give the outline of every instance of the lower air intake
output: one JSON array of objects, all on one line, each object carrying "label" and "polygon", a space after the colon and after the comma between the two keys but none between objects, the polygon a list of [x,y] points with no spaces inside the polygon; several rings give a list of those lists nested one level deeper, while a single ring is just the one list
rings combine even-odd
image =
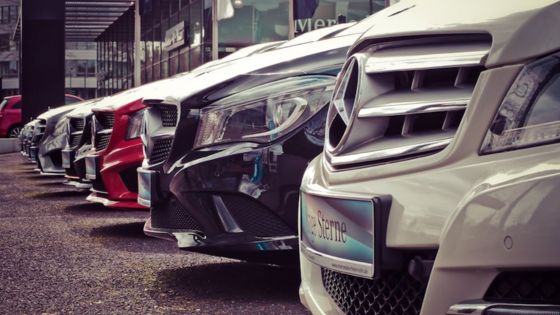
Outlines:
[{"label": "lower air intake", "polygon": [[176,198],[171,198],[166,203],[158,206],[151,209],[151,223],[154,228],[174,229],[189,230],[194,230],[203,231],[200,225],[179,202]]},{"label": "lower air intake", "polygon": [[515,303],[528,303],[551,304],[560,305],[560,271],[527,271],[521,272],[512,271],[500,273],[493,281],[485,295],[484,300],[492,302]]},{"label": "lower air intake", "polygon": [[422,283],[414,279],[404,272],[384,271],[382,276],[378,279],[374,280],[351,276],[324,268],[320,268],[324,287],[338,307],[346,314],[364,314],[387,315],[419,315],[424,295],[424,289]]}]

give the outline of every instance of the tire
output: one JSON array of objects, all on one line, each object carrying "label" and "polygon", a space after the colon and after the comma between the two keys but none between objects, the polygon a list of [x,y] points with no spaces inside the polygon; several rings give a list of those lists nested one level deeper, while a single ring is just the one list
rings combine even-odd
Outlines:
[{"label": "tire", "polygon": [[18,138],[21,130],[21,126],[19,125],[15,125],[10,128],[7,135],[8,138]]}]

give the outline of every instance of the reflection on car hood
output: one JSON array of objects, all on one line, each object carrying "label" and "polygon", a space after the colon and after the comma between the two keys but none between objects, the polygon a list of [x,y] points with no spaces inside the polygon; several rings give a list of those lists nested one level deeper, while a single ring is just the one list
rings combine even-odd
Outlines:
[{"label": "reflection on car hood", "polygon": [[102,98],[96,98],[98,99],[89,100],[81,103],[81,106],[78,107],[72,110],[65,115],[68,117],[74,117],[72,118],[84,117],[92,113],[92,109],[93,109],[100,105],[100,101],[104,99]]},{"label": "reflection on car hood", "polygon": [[555,30],[560,28],[560,3],[556,0],[495,0],[491,1],[481,0],[466,1],[462,0],[419,0],[417,1],[402,1],[397,4],[379,12],[377,21],[353,47],[362,47],[361,43],[367,40],[377,40],[389,38],[399,38],[411,36],[457,34],[490,34],[492,38],[492,47],[486,62],[486,67],[491,67],[518,62],[530,58],[550,53],[560,45],[560,38]]},{"label": "reflection on car hood", "polygon": [[131,103],[143,98],[149,91],[158,90],[163,86],[167,85],[170,80],[173,80],[173,78],[168,78],[148,83],[134,88],[133,88],[120,92],[104,98],[95,105],[95,109],[98,109],[104,111],[114,111],[119,109],[130,104]]},{"label": "reflection on car hood", "polygon": [[48,110],[48,111],[43,113],[36,118],[40,119],[44,119],[47,120],[47,121],[51,119],[62,115],[80,106],[83,103],[74,103],[72,104],[63,106]]},{"label": "reflection on car hood", "polygon": [[[153,91],[145,97],[145,99],[162,100],[174,103],[181,102],[187,98],[211,87],[231,80],[242,75],[249,75],[253,74],[264,75],[268,74],[261,71],[267,68],[284,64],[288,69],[290,63],[299,59],[341,48],[348,47],[357,39],[357,35],[343,36],[345,37],[332,38],[316,42],[309,43],[281,49],[276,49],[233,61],[219,67],[213,68],[209,71],[193,72],[178,78],[173,79],[169,84],[160,89]],[[298,71],[291,69],[295,75],[299,73]]]}]

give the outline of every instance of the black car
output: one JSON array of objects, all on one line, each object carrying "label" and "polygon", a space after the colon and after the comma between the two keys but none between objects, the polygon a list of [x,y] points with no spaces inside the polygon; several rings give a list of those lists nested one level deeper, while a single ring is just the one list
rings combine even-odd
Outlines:
[{"label": "black car", "polygon": [[298,246],[298,220],[297,215],[300,183],[308,162],[322,151],[327,104],[330,100],[336,77],[345,59],[347,51],[363,28],[364,21],[351,27],[338,26],[330,31],[323,29],[320,37],[307,41],[297,38],[292,46],[289,41],[273,50],[245,58],[204,71],[194,72],[173,81],[167,89],[143,100],[148,107],[145,113],[144,128],[145,161],[139,170],[139,203],[150,206],[151,215],[143,230],[148,235],[176,241],[181,249],[251,261],[280,264],[297,264]]}]

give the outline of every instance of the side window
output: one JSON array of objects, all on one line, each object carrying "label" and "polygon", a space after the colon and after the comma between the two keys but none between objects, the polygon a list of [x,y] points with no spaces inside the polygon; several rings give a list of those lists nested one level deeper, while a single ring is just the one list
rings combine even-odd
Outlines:
[{"label": "side window", "polygon": [[10,108],[15,109],[21,109],[21,101],[17,102]]},{"label": "side window", "polygon": [[65,98],[65,103],[66,105],[78,102],[80,101],[79,99],[67,96]]}]

